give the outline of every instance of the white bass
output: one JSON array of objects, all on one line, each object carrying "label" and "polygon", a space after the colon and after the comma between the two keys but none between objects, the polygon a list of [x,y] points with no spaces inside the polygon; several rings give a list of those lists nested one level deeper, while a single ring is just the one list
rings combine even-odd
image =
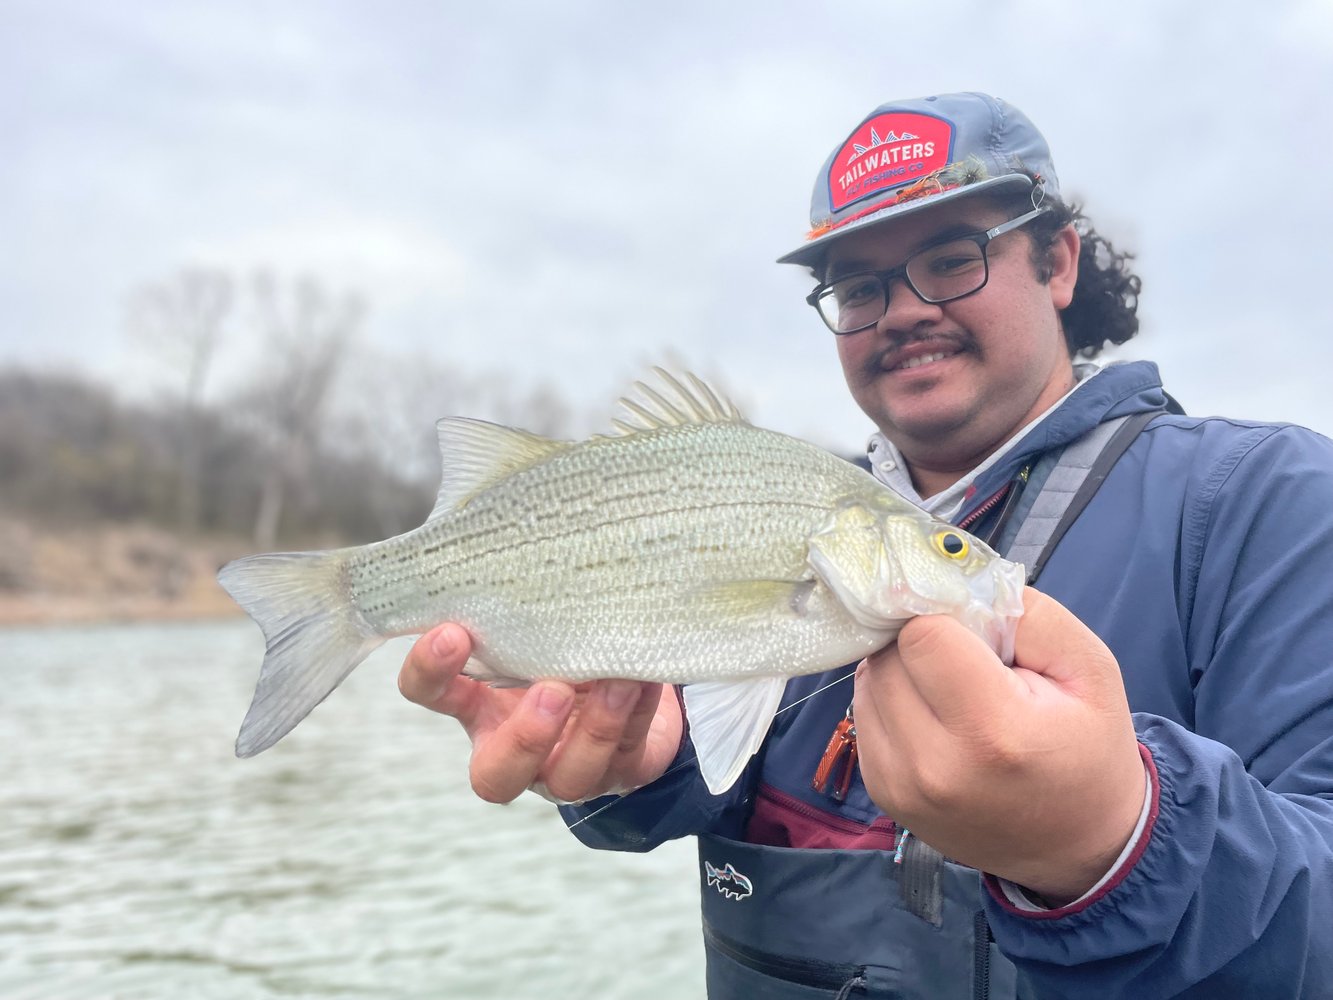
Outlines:
[{"label": "white bass", "polygon": [[766,734],[788,678],[851,663],[890,643],[910,616],[949,613],[987,640],[1007,664],[1021,607],[1024,572],[973,537],[919,509],[859,468],[806,442],[753,426],[696,377],[678,379],[659,369],[660,390],[638,383],[639,398],[621,400],[630,415],[610,434],[570,443],[463,417],[438,421],[444,473],[435,508],[421,527],[381,542],[331,551],[256,555],[230,562],[219,574],[221,584],[262,629],[268,645],[253,700],[236,741],[238,756],[256,755],[286,735],[386,637],[420,633],[446,620],[464,624],[475,642],[468,676],[506,686],[551,678],[572,682],[617,678],[681,684],[701,773],[715,795],[732,785]]}]

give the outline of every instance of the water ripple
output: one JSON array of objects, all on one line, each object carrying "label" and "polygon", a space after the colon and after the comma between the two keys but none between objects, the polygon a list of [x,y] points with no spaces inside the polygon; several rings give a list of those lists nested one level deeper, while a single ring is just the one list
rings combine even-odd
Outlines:
[{"label": "water ripple", "polygon": [[454,724],[408,705],[398,696],[393,678],[407,646],[396,643],[373,657],[288,740],[253,761],[236,761],[230,748],[251,692],[263,644],[251,625],[239,623],[5,630],[4,634],[0,809],[0,996],[32,1000],[119,997],[248,1000],[258,997],[581,997],[591,994],[695,997],[703,994],[693,847],[680,843],[646,856],[589,852],[568,835],[550,807],[534,798],[499,808],[475,800],[466,784],[467,743]]}]

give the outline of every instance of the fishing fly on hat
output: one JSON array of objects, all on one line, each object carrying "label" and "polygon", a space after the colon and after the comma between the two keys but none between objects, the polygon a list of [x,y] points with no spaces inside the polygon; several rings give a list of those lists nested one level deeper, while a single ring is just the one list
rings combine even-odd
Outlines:
[{"label": "fishing fly on hat", "polygon": [[830,154],[816,180],[811,206],[811,228],[803,245],[779,258],[778,262],[817,266],[831,240],[846,234],[959,197],[984,192],[1034,190],[1034,176],[1043,192],[1058,198],[1058,182],[1045,138],[1021,111],[1001,100],[982,93],[956,93],[881,104]]}]

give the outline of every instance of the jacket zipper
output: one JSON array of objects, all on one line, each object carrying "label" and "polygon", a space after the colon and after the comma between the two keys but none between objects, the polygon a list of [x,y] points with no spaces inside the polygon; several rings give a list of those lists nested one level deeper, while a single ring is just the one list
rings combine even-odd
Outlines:
[{"label": "jacket zipper", "polygon": [[974,1000],[988,1000],[990,992],[990,944],[994,939],[984,911],[978,911],[974,918],[974,973],[973,994]]},{"label": "jacket zipper", "polygon": [[1007,483],[964,517],[958,521],[957,526],[967,530],[1000,503],[1010,491],[1013,483]]},{"label": "jacket zipper", "polygon": [[969,531],[1003,500],[1004,505],[990,530],[984,540],[989,544],[994,544],[1009,521],[1026,486],[1033,466],[1029,463],[1021,469],[1012,480],[958,522],[958,526]]}]

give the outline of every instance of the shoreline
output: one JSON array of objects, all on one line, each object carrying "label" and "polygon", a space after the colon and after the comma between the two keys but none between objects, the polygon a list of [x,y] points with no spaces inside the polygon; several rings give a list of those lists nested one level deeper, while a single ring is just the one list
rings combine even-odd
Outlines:
[{"label": "shoreline", "polygon": [[211,621],[245,618],[244,614],[220,589],[217,598],[204,600],[178,600],[133,594],[92,596],[60,594],[0,594],[0,629],[18,627],[52,627],[198,620]]},{"label": "shoreline", "polygon": [[156,526],[140,524],[47,525],[0,514],[0,627],[77,625],[198,619],[213,620],[244,615],[215,579],[219,565],[253,550],[247,540],[227,538],[183,538]]}]

